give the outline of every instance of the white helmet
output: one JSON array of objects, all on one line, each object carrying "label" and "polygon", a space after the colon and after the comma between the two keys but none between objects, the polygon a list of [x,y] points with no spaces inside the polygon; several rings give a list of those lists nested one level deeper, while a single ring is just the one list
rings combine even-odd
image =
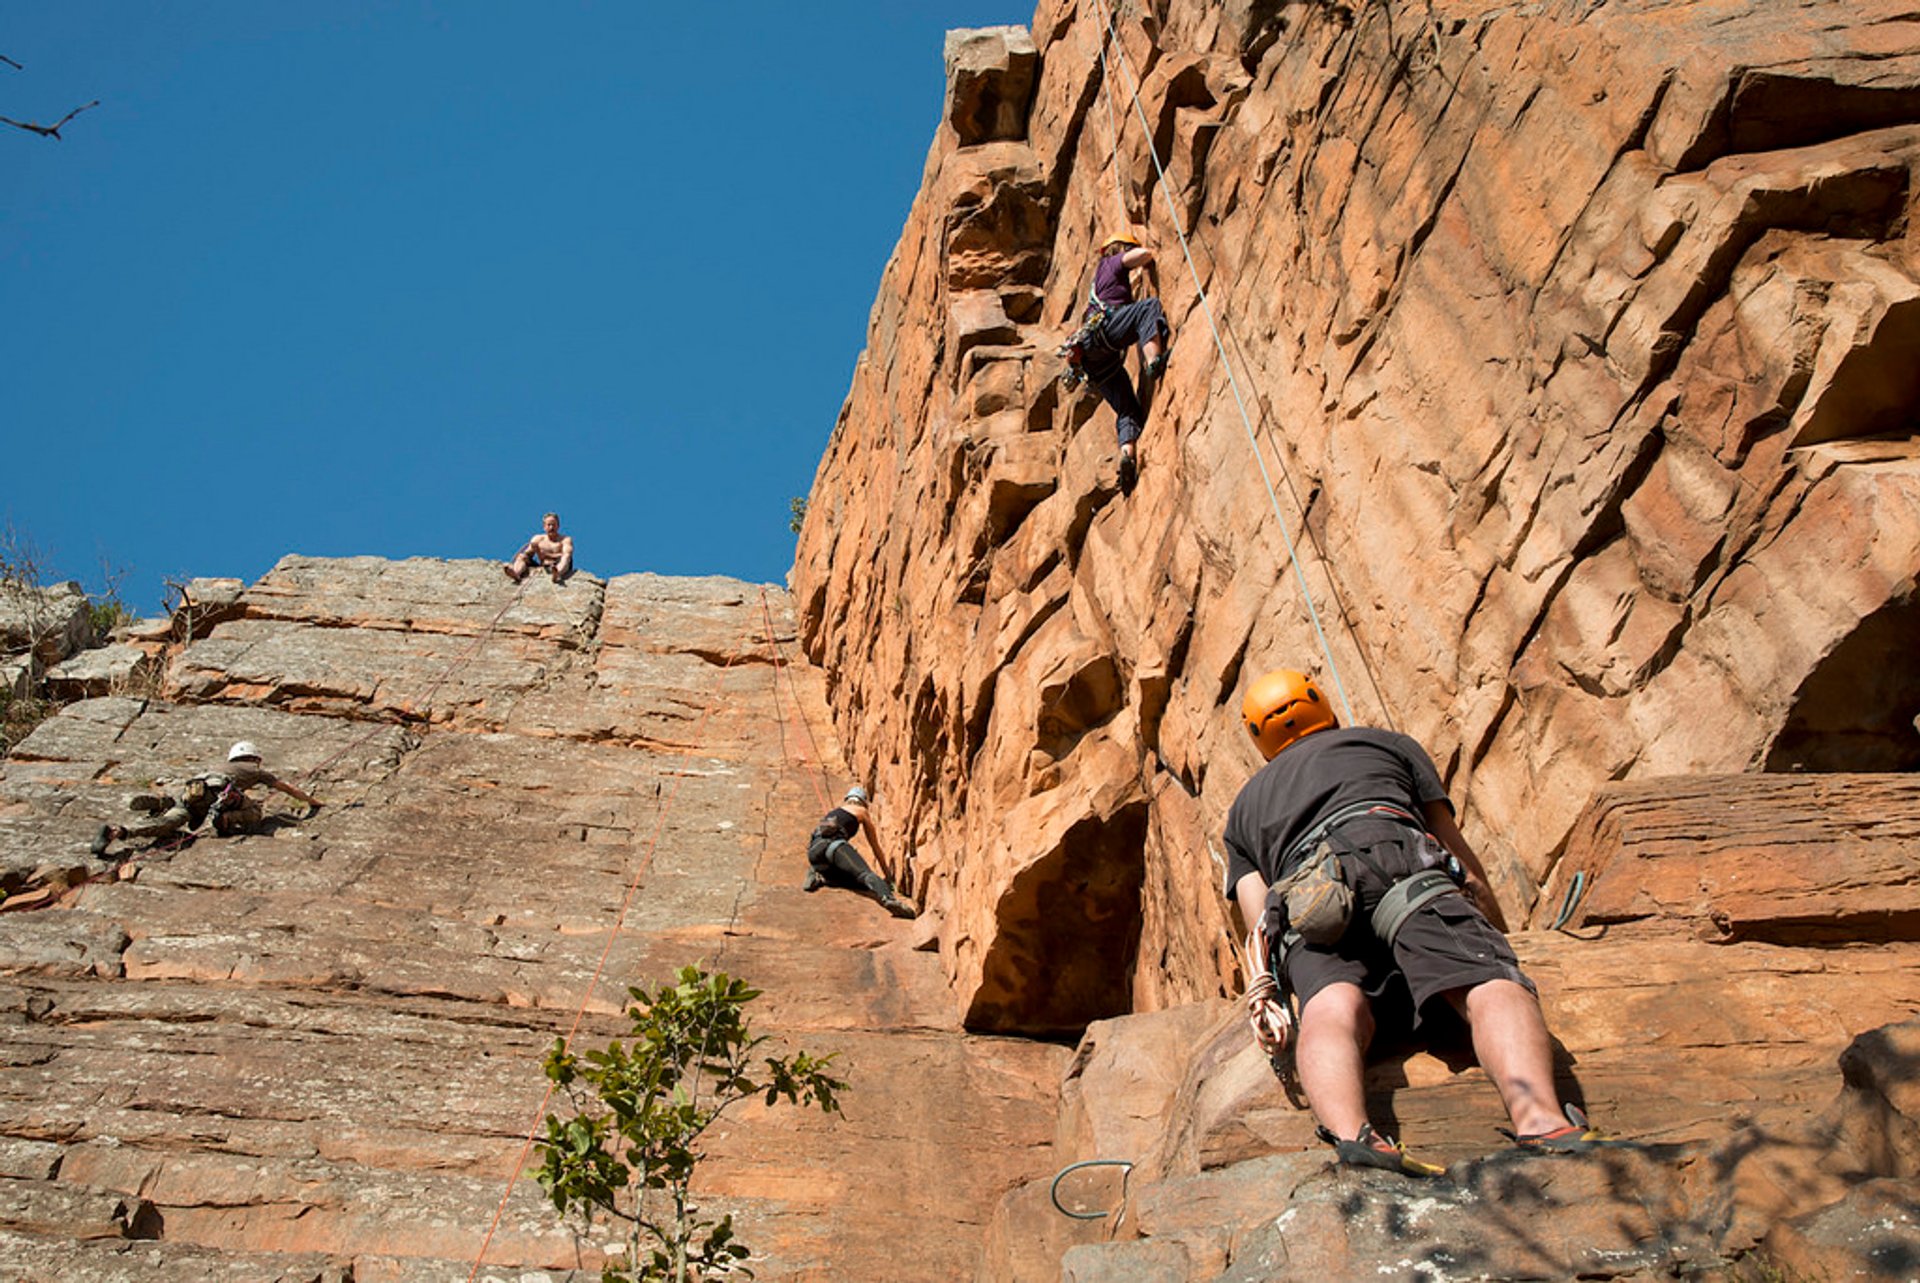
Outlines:
[{"label": "white helmet", "polygon": [[863,787],[856,785],[849,789],[843,797],[843,801],[864,805],[869,804],[870,798],[867,790]]},{"label": "white helmet", "polygon": [[235,743],[231,746],[227,755],[227,761],[231,762],[249,758],[259,760],[262,756],[258,747],[250,741],[243,740]]}]

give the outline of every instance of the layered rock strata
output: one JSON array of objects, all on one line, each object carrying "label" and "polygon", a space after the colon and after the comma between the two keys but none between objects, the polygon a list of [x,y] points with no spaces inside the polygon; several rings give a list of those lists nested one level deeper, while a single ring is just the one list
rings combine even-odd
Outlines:
[{"label": "layered rock strata", "polygon": [[[990,1233],[982,1278],[1112,1280],[1663,1276],[1744,1269],[1902,1278],[1920,1261],[1920,1210],[1907,1189],[1920,934],[1912,893],[1920,758],[1920,444],[1914,170],[1920,154],[1920,29],[1901,3],[1200,4],[1041,0],[1031,30],[950,37],[948,104],[814,489],[791,583],[848,757],[896,800],[961,1018],[973,1029],[1085,1034],[1066,1085],[1056,1159],[1128,1161],[1075,1175],[1084,1202],[1115,1217],[1077,1226],[1052,1211],[1046,1178],[1010,1197]],[[1401,728],[1429,746],[1492,874],[1559,1040],[1560,1087],[1638,1145],[1556,1164],[1487,1157],[1498,1104],[1461,1047],[1384,1055],[1369,1079],[1374,1117],[1451,1170],[1431,1191],[1333,1170],[1226,999],[1241,987],[1217,834],[1258,759],[1235,717],[1244,678],[1280,664],[1317,669],[1349,720]],[[1120,223],[1143,224],[1174,333],[1170,368],[1152,391],[1138,490],[1120,494],[1110,410],[1061,386],[1054,348],[1076,325],[1098,240]]]},{"label": "layered rock strata", "polygon": [[[1910,230],[1920,130],[1920,44],[1907,7],[1889,0],[1774,6],[1710,3],[1339,5],[1044,0],[1027,38],[991,33],[950,41],[949,111],[871,317],[866,347],[817,478],[794,574],[802,632],[854,761],[909,804],[917,886],[943,914],[942,956],[972,1027],[1056,1031],[1233,988],[1232,934],[1207,843],[1257,760],[1233,716],[1243,676],[1284,663],[1317,669],[1355,720],[1401,728],[1429,745],[1514,918],[1531,912],[1576,817],[1607,781],[1757,770],[1910,770],[1919,765],[1920,455],[1912,427],[1920,400],[1920,272]],[[1097,239],[1120,220],[1144,224],[1175,335],[1169,371],[1153,391],[1138,493],[1118,496],[1110,410],[1061,389],[1052,348],[1076,324]],[[1024,133],[1004,124],[1024,99]]]},{"label": "layered rock strata", "polygon": [[1920,942],[1913,939],[1910,871],[1920,863],[1920,783],[1911,776],[1695,777],[1609,788],[1576,826],[1567,857],[1582,873],[1581,893],[1513,940],[1554,1029],[1558,1088],[1624,1140],[1589,1157],[1530,1157],[1503,1151],[1498,1100],[1457,1031],[1421,1050],[1387,1047],[1368,1072],[1369,1114],[1449,1175],[1431,1184],[1338,1169],[1251,1040],[1235,1002],[1188,1004],[1090,1026],[1064,1084],[1056,1161],[1128,1160],[1125,1186],[1105,1167],[1075,1176],[1068,1195],[1110,1219],[1071,1228],[1051,1210],[1044,1179],[1008,1197],[988,1246],[997,1279],[1583,1278],[1650,1279],[1690,1272],[1739,1278],[1788,1268],[1807,1277],[1906,1278],[1920,1258],[1920,1201],[1911,1193],[1920,1117],[1912,1050],[1920,1036]]},{"label": "layered rock strata", "polygon": [[[762,1278],[955,1278],[973,1267],[978,1226],[1048,1144],[1064,1048],[960,1034],[935,956],[871,902],[843,893],[801,894],[804,838],[841,776],[815,673],[798,667],[785,594],[727,580],[632,575],[514,591],[487,562],[288,559],[225,607],[223,622],[178,622],[162,698],[79,701],[41,725],[0,770],[0,888],[31,908],[0,915],[0,1272],[13,1279],[464,1279],[502,1207],[479,1278],[597,1277],[603,1235],[575,1236],[526,1177],[507,1182],[542,1099],[541,1055],[584,1007],[583,1041],[615,1034],[626,984],[654,983],[690,961],[727,970],[765,990],[751,1013],[788,1045],[838,1054],[850,1088],[839,1120],[747,1109],[714,1142],[701,1184],[735,1215]],[[85,854],[96,825],[125,818],[123,794],[214,762],[236,738],[254,739],[274,767],[327,802],[310,822],[273,805],[269,833],[144,851],[118,867]]]}]

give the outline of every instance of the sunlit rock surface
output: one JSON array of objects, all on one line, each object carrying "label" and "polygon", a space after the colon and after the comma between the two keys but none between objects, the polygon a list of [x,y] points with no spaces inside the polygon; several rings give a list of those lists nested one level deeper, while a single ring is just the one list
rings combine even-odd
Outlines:
[{"label": "sunlit rock surface", "polygon": [[[961,1035],[936,958],[870,901],[840,892],[800,893],[805,835],[843,777],[813,670],[774,664],[798,659],[786,595],[726,579],[578,578],[562,589],[538,578],[519,596],[490,563],[289,558],[239,597],[238,610],[171,656],[164,700],[94,699],[72,705],[36,730],[0,773],[0,885],[38,907],[0,914],[0,1274],[29,1279],[464,1279],[506,1198],[481,1277],[518,1278],[533,1268],[597,1278],[601,1235],[576,1241],[527,1177],[507,1183],[541,1103],[543,1050],[585,1008],[582,1039],[608,1037],[628,984],[653,984],[690,961],[740,974],[766,993],[750,1010],[789,1045],[842,1056],[846,1117],[831,1120],[748,1108],[717,1137],[701,1184],[736,1214],[761,1278],[954,1278],[973,1268],[981,1225],[1005,1189],[1045,1162],[1064,1047]],[[124,819],[123,794],[217,761],[236,738],[254,739],[274,768],[327,803],[311,822],[275,794],[271,833],[142,852],[117,870],[85,852],[99,822]]]},{"label": "sunlit rock surface", "polygon": [[[1920,1272],[1910,1195],[1914,1061],[1897,1053],[1919,1001],[1920,667],[1920,260],[1911,231],[1920,143],[1920,23],[1898,0],[1762,5],[1691,0],[1417,6],[1042,0],[1030,30],[1038,58],[1023,134],[979,121],[1028,95],[1023,42],[994,28],[951,39],[949,109],[872,311],[865,349],[815,482],[793,576],[799,624],[851,762],[896,798],[960,1017],[975,1030],[1085,1034],[1063,1092],[1057,1160],[1128,1160],[1072,1176],[1073,1197],[1113,1218],[1069,1223],[1050,1208],[1050,1171],[1007,1198],[989,1231],[984,1278],[1081,1280],[1654,1277],[1734,1268],[1904,1279]],[[1641,1146],[1551,1162],[1498,1155],[1496,1098],[1460,1048],[1383,1054],[1370,1082],[1376,1119],[1453,1175],[1433,1190],[1329,1170],[1308,1116],[1290,1105],[1235,1014],[1240,929],[1221,893],[1223,816],[1258,761],[1235,716],[1244,678],[1280,664],[1316,669],[1353,720],[1403,729],[1429,746],[1490,870],[1561,1045],[1562,1090]],[[1144,225],[1175,337],[1142,442],[1139,489],[1119,495],[1111,411],[1061,385],[1055,348],[1077,324],[1098,240],[1120,223]]]}]

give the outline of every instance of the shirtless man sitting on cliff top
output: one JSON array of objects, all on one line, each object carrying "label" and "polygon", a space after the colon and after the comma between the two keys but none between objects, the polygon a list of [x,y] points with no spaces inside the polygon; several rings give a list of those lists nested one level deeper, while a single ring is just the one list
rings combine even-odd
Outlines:
[{"label": "shirtless man sitting on cliff top", "polygon": [[555,584],[563,583],[573,570],[573,542],[570,536],[561,534],[557,514],[550,512],[543,516],[542,531],[531,538],[510,563],[503,565],[503,572],[516,583],[522,582],[530,572],[531,566],[546,568]]}]

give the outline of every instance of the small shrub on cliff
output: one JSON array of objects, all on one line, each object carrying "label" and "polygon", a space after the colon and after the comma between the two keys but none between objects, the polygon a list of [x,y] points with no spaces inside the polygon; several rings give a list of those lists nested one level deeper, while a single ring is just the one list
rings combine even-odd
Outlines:
[{"label": "small shrub on cliff", "polygon": [[606,1283],[712,1283],[753,1274],[744,1264],[751,1250],[735,1238],[730,1215],[708,1218],[689,1196],[703,1134],[732,1106],[756,1096],[836,1113],[845,1084],[827,1073],[834,1057],[757,1055],[767,1039],[753,1034],[742,1010],[759,992],[737,979],[689,966],[655,993],[630,987],[630,1041],[577,1055],[559,1038],[546,1058],[545,1073],[572,1100],[571,1116],[547,1115],[537,1178],[563,1216],[577,1216],[588,1229],[602,1216],[623,1227],[625,1252],[602,1271]]},{"label": "small shrub on cliff", "polygon": [[791,532],[797,535],[802,531],[808,508],[808,496],[795,496],[790,501],[790,520],[789,527]]}]

